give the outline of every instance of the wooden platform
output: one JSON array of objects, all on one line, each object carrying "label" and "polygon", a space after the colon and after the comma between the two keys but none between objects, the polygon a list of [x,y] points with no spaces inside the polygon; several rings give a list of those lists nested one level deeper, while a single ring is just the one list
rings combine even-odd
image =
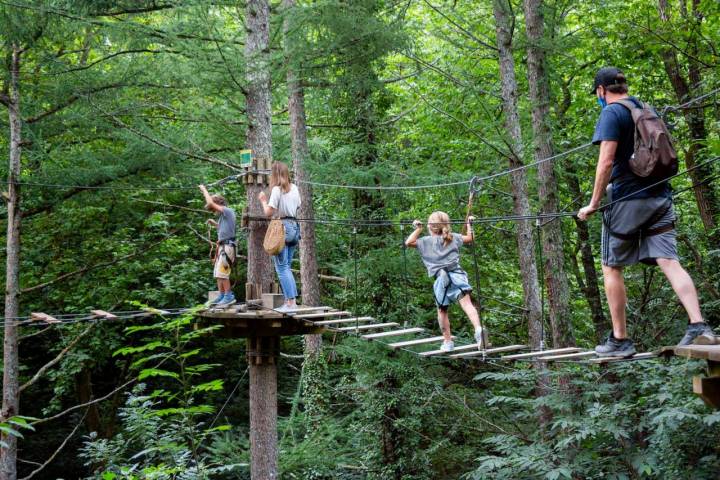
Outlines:
[{"label": "wooden platform", "polygon": [[707,405],[716,409],[720,409],[720,345],[690,345],[679,347],[666,347],[661,350],[662,354],[668,356],[672,355],[692,359],[706,360],[707,364],[707,376],[697,376],[693,377],[693,392],[700,396]]},{"label": "wooden platform", "polygon": [[[322,333],[326,330],[325,326],[316,324],[311,320],[322,321],[337,316],[336,311],[327,306],[317,307],[302,307],[296,312],[302,312],[302,315],[289,315],[266,309],[250,310],[248,305],[240,304],[223,310],[215,309],[210,309],[199,312],[198,316],[202,324],[207,325],[219,324],[223,326],[222,335],[234,338],[238,337],[243,338],[255,336],[286,336]],[[312,320],[306,318],[309,315],[313,315]]]}]

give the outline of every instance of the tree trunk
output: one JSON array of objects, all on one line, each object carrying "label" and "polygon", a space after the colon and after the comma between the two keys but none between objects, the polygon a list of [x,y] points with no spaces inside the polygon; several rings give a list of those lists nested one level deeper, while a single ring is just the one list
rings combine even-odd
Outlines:
[{"label": "tree trunk", "polygon": [[[247,75],[246,100],[247,122],[248,120],[246,145],[252,152],[256,165],[269,164],[272,159],[272,143],[269,47],[269,0],[248,0],[246,10],[246,25],[247,35],[245,49]],[[262,285],[262,292],[270,292],[273,275],[270,259],[265,253],[262,246],[268,223],[261,221],[249,221],[247,282],[256,285]],[[258,184],[248,184],[246,189],[248,212],[251,218],[264,217],[260,202],[257,197],[263,186]]]},{"label": "tree trunk", "polygon": [[[298,78],[296,68],[292,63],[291,52],[286,52],[287,64],[288,108],[291,132],[292,154],[295,179],[299,189],[302,201],[299,212],[300,218],[306,220],[300,222],[301,239],[300,260],[300,271],[302,290],[302,304],[312,306],[319,306],[321,301],[316,246],[315,224],[311,221],[314,217],[312,185],[304,183],[306,176],[304,164],[309,155],[304,98],[304,91]],[[303,365],[303,376],[302,394],[306,410],[311,417],[320,414],[323,409],[323,402],[326,380],[322,374],[324,360],[321,356],[322,338],[320,334],[304,335],[305,359]],[[286,46],[291,40],[291,24],[289,11],[296,6],[296,0],[282,0],[287,14],[284,24],[284,31]]]},{"label": "tree trunk", "polygon": [[[20,187],[16,183],[20,181],[22,136],[21,125],[19,79],[21,51],[17,45],[13,45],[10,66],[9,112],[10,134],[9,173],[8,175],[6,279],[5,296],[5,319],[3,361],[3,387],[1,416],[4,420],[19,414],[19,376],[18,330],[14,320],[19,314],[19,273],[21,216],[20,205]],[[17,438],[11,435],[3,434],[0,438],[7,446],[0,450],[0,480],[15,480],[17,476]]]},{"label": "tree trunk", "polygon": [[[245,24],[247,34],[245,47],[246,75],[247,148],[251,149],[256,166],[269,166],[272,160],[271,101],[270,83],[269,42],[270,9],[268,0],[247,0]],[[275,360],[280,337],[255,337],[248,339],[248,354],[250,383],[249,387],[250,409],[251,478],[261,480],[277,479],[277,366]],[[254,294],[259,297],[262,292],[270,292],[273,276],[269,257],[265,253],[262,246],[267,226],[265,222],[251,220],[249,224],[247,282],[260,288]],[[247,184],[248,213],[252,219],[264,216],[257,195],[265,185]]]},{"label": "tree trunk", "polygon": [[[602,341],[610,326],[604,313],[602,297],[601,297],[595,260],[591,245],[588,224],[575,218],[578,241],[578,250],[580,251],[583,268],[583,275],[581,276],[577,267],[577,279],[590,309],[597,342]],[[574,163],[568,162],[564,169],[566,181],[572,198],[580,205],[585,204],[585,196],[581,189]],[[562,102],[557,111],[559,125],[561,131],[565,131],[568,121],[566,114],[572,103],[571,94],[567,82],[563,82],[561,86],[563,95]],[[574,265],[578,263],[573,259]]]},{"label": "tree trunk", "polygon": [[[543,0],[524,0],[525,18],[528,43],[527,50],[528,79],[532,108],[532,121],[534,137],[534,156],[536,161],[552,156],[551,133],[549,122],[550,114],[549,104],[550,96],[546,67],[545,51],[543,46],[544,34]],[[575,342],[572,330],[569,303],[569,288],[564,266],[563,239],[560,220],[544,221],[542,228],[542,248],[545,258],[544,271],[549,303],[549,314],[554,347],[574,346]],[[542,213],[558,212],[558,199],[557,184],[554,169],[554,162],[546,161],[538,166],[538,191]]]},{"label": "tree trunk", "polygon": [[[511,168],[522,166],[523,146],[521,128],[517,105],[518,95],[514,60],[512,52],[512,11],[508,0],[494,0],[493,9],[496,22],[496,31],[505,124],[508,133],[510,137],[512,155],[508,158]],[[517,222],[517,240],[521,277],[524,295],[524,301],[529,329],[530,345],[532,349],[539,349],[541,345],[542,317],[536,258],[533,237],[533,227],[530,221]],[[525,170],[518,170],[511,174],[511,181],[515,215],[531,215]]]},{"label": "tree trunk", "polygon": [[[76,376],[76,387],[79,403],[84,404],[90,401],[94,398],[92,386],[92,378],[90,369],[84,367]],[[89,432],[96,432],[101,439],[107,433],[103,428],[99,410],[96,403],[88,407],[88,412],[85,418],[86,425]]]},{"label": "tree trunk", "polygon": [[[590,236],[587,222],[585,222],[575,219],[578,238],[578,244],[583,267],[584,278],[583,293],[590,309],[597,342],[601,342],[610,328],[610,326],[604,313],[602,299],[599,287],[597,270],[590,240]],[[567,180],[571,195],[575,198],[585,199],[582,195],[574,166],[566,166]],[[582,200],[579,204],[586,204]]]},{"label": "tree trunk", "polygon": [[[693,58],[698,56],[697,33],[703,18],[698,11],[698,0],[692,0],[692,18],[685,18],[684,21],[696,23],[695,27],[690,29],[689,48],[692,54],[688,60],[688,78],[683,77],[682,68],[679,64],[677,56],[672,46],[665,47],[662,51],[662,56],[665,69],[676,96],[678,103],[686,102],[699,93],[695,88],[701,84],[700,66],[697,60]],[[716,193],[710,183],[701,183],[713,174],[712,165],[707,165],[691,171],[689,175],[693,184],[696,203],[706,232],[711,233],[711,241],[716,247],[720,242],[720,233],[715,231],[720,215],[720,206]],[[681,110],[687,122],[691,139],[691,143],[685,155],[685,164],[688,169],[692,168],[698,163],[699,157],[707,142],[707,133],[703,109],[695,108]],[[667,0],[658,0],[658,8],[661,21],[666,24],[670,23],[669,8]]]}]

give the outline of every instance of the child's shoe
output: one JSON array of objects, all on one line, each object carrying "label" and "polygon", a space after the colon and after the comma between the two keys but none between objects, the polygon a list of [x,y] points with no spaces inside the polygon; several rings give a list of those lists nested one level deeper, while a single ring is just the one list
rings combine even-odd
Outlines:
[{"label": "child's shoe", "polygon": [[490,347],[491,345],[489,341],[489,336],[487,330],[481,327],[477,329],[476,328],[474,336],[476,342],[479,350],[484,350]]},{"label": "child's shoe", "polygon": [[224,299],[225,295],[224,293],[220,293],[216,298],[205,303],[205,307],[210,308],[214,307],[221,303]]},{"label": "child's shoe", "polygon": [[453,351],[454,349],[454,342],[452,341],[443,341],[442,346],[441,344],[440,350],[447,353]]},{"label": "child's shoe", "polygon": [[226,294],[223,297],[222,301],[215,305],[218,307],[222,307],[222,308],[230,306],[236,303],[236,299],[233,294],[234,293],[230,292]]}]

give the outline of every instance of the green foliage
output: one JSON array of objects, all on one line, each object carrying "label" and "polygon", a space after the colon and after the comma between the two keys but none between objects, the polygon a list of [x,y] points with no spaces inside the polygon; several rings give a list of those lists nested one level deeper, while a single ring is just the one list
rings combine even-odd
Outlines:
[{"label": "green foliage", "polygon": [[[216,162],[236,163],[248,129],[245,117],[244,13],[240,4],[204,1],[14,1],[0,5],[0,54],[5,59],[13,42],[23,46],[20,92],[24,142],[22,179],[29,182],[96,186],[93,190],[23,185],[21,279],[23,312],[88,312],[92,307],[118,311],[141,303],[166,308],[198,304],[213,286],[203,212],[196,186],[234,173]],[[710,412],[687,390],[695,364],[634,363],[598,371],[588,367],[568,368],[549,376],[549,393],[539,397],[535,372],[506,365],[425,361],[352,339],[326,339],[324,351],[301,367],[283,359],[279,367],[280,461],[284,478],[314,479],[533,478],[715,478],[719,415]],[[271,58],[274,159],[291,161],[285,62],[293,66],[305,88],[312,179],[334,184],[425,184],[461,180],[506,169],[508,136],[503,120],[491,1],[302,0],[289,11],[272,3]],[[243,342],[216,338],[211,329],[192,330],[189,317],[154,324],[138,318],[127,325],[104,321],[22,397],[23,412],[40,418],[76,405],[86,378],[93,398],[108,394],[132,376],[144,383],[129,395],[117,394],[98,404],[98,422],[82,450],[83,467],[73,455],[62,455],[45,470],[48,477],[117,479],[174,478],[248,478],[248,420]],[[588,91],[595,68],[613,63],[629,74],[631,92],[661,108],[688,100],[675,95],[662,60],[669,50],[697,96],[719,87],[720,6],[717,1],[669,2],[668,22],[660,20],[656,2],[610,0],[605,2],[552,0],[544,2],[552,112],[553,142],[557,152],[588,142],[599,110]],[[349,278],[349,283],[322,282],[323,303],[434,332],[437,327],[430,283],[415,252],[400,247],[408,231],[388,224],[353,231],[344,225],[318,224],[317,250],[322,273]],[[514,222],[477,226],[478,271],[467,248],[461,260],[481,298],[484,320],[496,345],[527,342],[527,323],[519,306],[524,300],[517,264]],[[425,190],[360,194],[332,188],[315,188],[314,204],[318,217],[411,220],[444,209],[454,218],[464,217],[467,185]],[[684,326],[684,314],[669,285],[654,268],[627,268],[629,331],[643,350],[677,341]],[[688,191],[677,198],[681,256],[698,285],[706,317],[716,326],[720,304],[720,249],[698,218],[698,207]],[[696,146],[699,159],[720,154],[720,109],[716,93],[691,110],[705,121],[706,139],[693,141],[684,111],[667,112],[683,159]],[[595,340],[578,253],[580,242],[573,222],[562,220],[572,292],[573,330],[579,345],[590,348]],[[22,381],[55,356],[84,325],[70,325],[22,340]],[[585,195],[591,189],[597,151],[589,149],[556,161],[560,202],[567,211],[581,206],[567,183],[575,177]],[[511,2],[524,162],[532,157],[522,3]],[[513,212],[510,177],[485,183],[473,211],[479,217]],[[27,460],[45,462],[47,445],[59,445],[73,426],[57,421],[53,429],[22,439]],[[247,201],[241,184],[216,187],[239,212]],[[462,340],[470,339],[471,328],[459,308],[450,309],[453,332]],[[0,119],[0,153],[9,149],[7,116]],[[538,209],[534,170],[528,171],[531,210]],[[283,352],[302,354],[299,339],[284,339]],[[590,239],[597,257],[600,223],[590,222]],[[25,427],[7,420],[0,429],[11,435]],[[221,425],[210,428],[209,420],[225,405]],[[8,70],[1,68],[0,93],[7,92]],[[692,185],[684,176],[673,183],[678,190]],[[242,260],[237,267],[240,287],[246,277]],[[282,20],[289,20],[288,40],[283,39]],[[688,78],[694,61],[700,78]],[[230,401],[228,385],[239,385]]]}]

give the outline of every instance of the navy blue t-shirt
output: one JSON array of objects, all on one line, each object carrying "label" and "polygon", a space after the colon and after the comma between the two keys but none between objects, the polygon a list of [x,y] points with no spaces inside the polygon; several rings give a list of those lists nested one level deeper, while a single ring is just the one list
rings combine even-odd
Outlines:
[{"label": "navy blue t-shirt", "polygon": [[[596,125],[592,143],[598,145],[603,141],[617,141],[618,144],[612,170],[611,181],[613,185],[612,196],[613,200],[621,199],[628,200],[627,196],[657,182],[656,179],[638,177],[630,170],[629,161],[634,151],[634,138],[635,128],[630,111],[622,105],[615,103],[611,103],[603,109]],[[632,195],[631,199],[670,196],[670,189],[668,181],[657,186]],[[639,101],[633,97],[628,97],[633,101],[640,105]]]}]

